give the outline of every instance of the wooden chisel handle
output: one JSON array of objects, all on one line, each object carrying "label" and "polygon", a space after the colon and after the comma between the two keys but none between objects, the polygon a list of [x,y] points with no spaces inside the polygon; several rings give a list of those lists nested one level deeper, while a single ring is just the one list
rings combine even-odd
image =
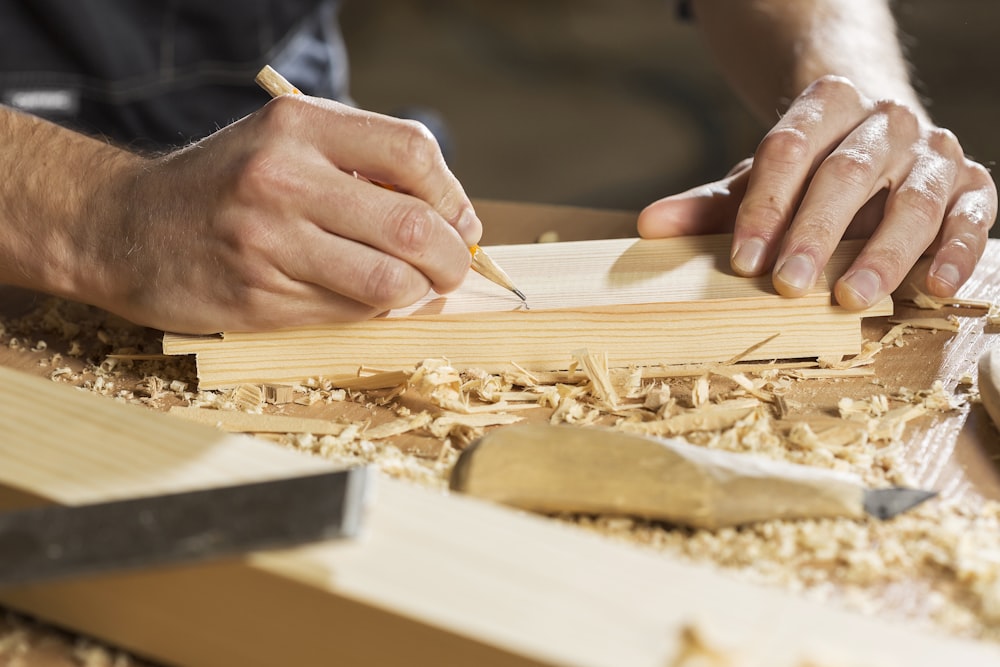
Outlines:
[{"label": "wooden chisel handle", "polygon": [[691,445],[685,442],[634,435],[605,429],[542,425],[505,427],[491,432],[463,452],[452,474],[451,485],[453,490],[533,511],[614,514],[638,516],[701,528],[715,528],[777,518],[863,517],[864,486],[859,478],[848,474]]}]

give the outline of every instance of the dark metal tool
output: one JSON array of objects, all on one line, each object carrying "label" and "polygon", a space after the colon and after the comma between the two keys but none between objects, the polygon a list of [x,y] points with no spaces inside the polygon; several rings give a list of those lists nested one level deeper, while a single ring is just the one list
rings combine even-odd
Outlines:
[{"label": "dark metal tool", "polygon": [[0,587],[21,585],[108,571],[179,563],[235,555],[257,550],[295,546],[304,543],[355,535],[360,527],[369,475],[366,467],[172,494],[76,506],[44,506],[0,514]]},{"label": "dark metal tool", "polygon": [[501,428],[487,434],[462,452],[451,476],[451,489],[532,511],[631,515],[702,528],[714,528],[773,519],[799,519],[837,517],[888,519],[936,495],[933,491],[906,488],[868,489],[856,475],[769,459],[761,456],[700,447],[675,439],[671,440],[599,428],[531,424]]}]

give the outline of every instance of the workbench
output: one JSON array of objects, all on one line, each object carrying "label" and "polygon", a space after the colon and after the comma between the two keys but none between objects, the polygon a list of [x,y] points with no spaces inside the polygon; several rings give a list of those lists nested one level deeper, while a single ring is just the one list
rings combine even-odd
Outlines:
[{"label": "workbench", "polygon": [[[987,326],[983,312],[951,307],[939,313],[958,316],[959,332],[917,331],[905,335],[901,346],[888,345],[875,357],[874,376],[797,381],[785,398],[801,416],[832,417],[843,397],[862,401],[872,396],[929,390],[938,380],[945,391],[957,396],[956,407],[917,418],[908,424],[896,459],[903,462],[908,483],[940,491],[937,507],[961,507],[960,515],[970,516],[981,510],[995,517],[1000,494],[1000,436],[975,397],[976,362],[981,352],[995,344],[996,333]],[[193,392],[197,381],[192,361],[157,356],[160,333],[136,327],[94,309],[9,289],[1,300],[6,314],[0,320],[0,365],[109,396],[126,389],[139,402],[159,411],[183,403],[184,392]],[[23,649],[22,664],[28,667],[60,667],[79,664],[80,651],[100,651],[79,646],[79,640],[42,624],[28,623],[13,617],[0,621],[0,659]],[[704,533],[677,530],[638,521],[587,517],[559,517],[563,520],[605,535],[612,541],[633,541],[635,550],[667,552],[665,557],[697,558],[695,545],[712,539]],[[596,236],[599,228],[621,236],[628,233],[631,215],[502,204],[484,204],[492,221],[511,216],[538,229],[572,230],[563,240]],[[378,425],[392,419],[413,397],[377,390],[362,400],[267,406],[266,410],[311,418],[346,419]],[[401,466],[396,450],[386,469],[392,474],[407,476],[407,470],[423,471],[411,479],[440,489],[441,442],[408,434],[393,441],[403,453]],[[872,609],[871,596],[862,601],[862,610],[897,616],[919,628],[935,628],[925,599],[928,583],[903,581],[889,587],[877,609]],[[1000,240],[991,240],[975,275],[961,291],[961,296],[1000,303]],[[988,643],[1000,642],[1000,616],[977,623],[955,623],[955,634],[971,634]],[[878,341],[892,326],[886,317],[864,320],[864,338]],[[895,318],[928,316],[902,299],[897,300]],[[108,386],[93,369],[102,365],[116,371],[115,387]],[[754,579],[752,569],[723,559],[721,565]],[[166,382],[157,401],[149,379],[153,374]],[[528,419],[546,419],[551,411],[541,408],[523,412]],[[963,574],[941,570],[947,588]],[[526,240],[499,233],[489,243]],[[849,599],[833,593],[831,604],[852,606]],[[793,588],[811,580],[804,575],[785,582]],[[782,587],[763,575],[756,579]],[[510,229],[508,225],[496,224],[498,230]]]}]

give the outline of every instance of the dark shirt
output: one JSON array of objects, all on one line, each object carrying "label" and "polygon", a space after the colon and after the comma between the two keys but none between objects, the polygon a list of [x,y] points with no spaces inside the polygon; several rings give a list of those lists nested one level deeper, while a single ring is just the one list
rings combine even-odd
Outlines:
[{"label": "dark shirt", "polygon": [[347,66],[345,48],[336,22],[339,0],[0,0],[0,101],[81,131],[104,135],[135,147],[162,150],[200,138],[262,106],[269,98],[252,80],[263,64],[271,64],[306,93],[347,101]]}]

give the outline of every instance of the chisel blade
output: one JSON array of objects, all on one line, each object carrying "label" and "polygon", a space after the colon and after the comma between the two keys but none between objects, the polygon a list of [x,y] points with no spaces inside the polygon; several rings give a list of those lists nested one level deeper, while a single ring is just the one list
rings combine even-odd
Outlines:
[{"label": "chisel blade", "polygon": [[889,519],[916,506],[937,495],[936,491],[923,490],[904,487],[892,487],[879,489],[869,489],[864,492],[863,501],[863,507],[867,514],[883,520]]},{"label": "chisel blade", "polygon": [[314,541],[353,536],[360,528],[369,475],[368,468],[358,468],[179,493],[76,506],[43,506],[0,514],[0,587],[22,585],[117,570],[157,566],[236,555],[263,549],[288,547]]}]

